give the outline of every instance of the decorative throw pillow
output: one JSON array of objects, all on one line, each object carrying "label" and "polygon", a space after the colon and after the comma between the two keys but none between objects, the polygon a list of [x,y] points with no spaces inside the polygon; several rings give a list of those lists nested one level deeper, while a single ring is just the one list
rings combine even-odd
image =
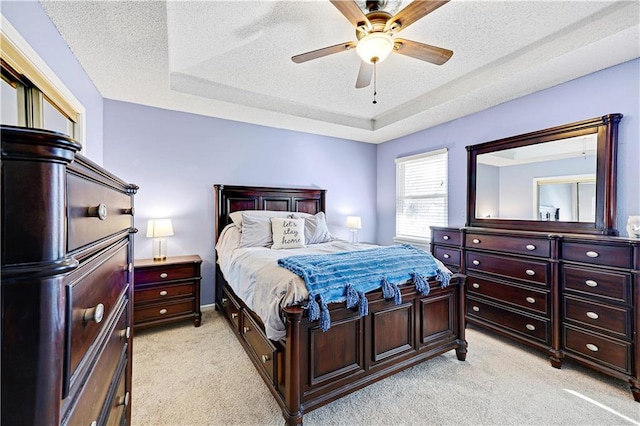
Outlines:
[{"label": "decorative throw pillow", "polygon": [[[334,238],[329,231],[326,221],[326,217],[324,212],[318,212],[317,214],[310,216],[304,216],[305,222],[305,234],[306,244],[314,244],[332,241]],[[295,213],[292,217],[296,218],[300,217],[300,213]]]},{"label": "decorative throw pillow", "polygon": [[273,241],[272,249],[285,249],[306,247],[305,242],[305,219],[301,218],[297,219],[289,218],[271,218]]},{"label": "decorative throw pillow", "polygon": [[273,244],[270,217],[264,216],[256,216],[242,214],[242,229],[239,247],[268,247]]},{"label": "decorative throw pillow", "polygon": [[[249,216],[254,217],[265,217],[269,218],[274,217],[287,217],[294,213],[287,211],[260,210],[242,210],[240,211],[235,211],[229,214],[229,216],[232,221],[236,226],[236,227],[242,231],[243,225],[243,217]],[[302,217],[311,216],[310,214],[304,213],[295,213]]]}]

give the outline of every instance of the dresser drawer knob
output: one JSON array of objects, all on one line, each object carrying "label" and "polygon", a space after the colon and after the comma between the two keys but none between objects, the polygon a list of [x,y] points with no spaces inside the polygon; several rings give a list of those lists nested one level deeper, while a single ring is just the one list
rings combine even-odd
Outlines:
[{"label": "dresser drawer knob", "polygon": [[226,304],[228,302],[228,298],[222,298],[221,301],[222,304]]},{"label": "dresser drawer knob", "polygon": [[130,397],[130,393],[128,392],[126,392],[124,396],[119,398],[117,402],[117,405],[128,406]]},{"label": "dresser drawer knob", "polygon": [[585,283],[587,286],[592,287],[597,287],[598,285],[598,283],[596,281],[592,280],[586,280]]},{"label": "dresser drawer knob", "polygon": [[585,255],[591,258],[597,258],[599,255],[599,253],[594,251],[587,251]]},{"label": "dresser drawer knob", "polygon": [[261,359],[263,363],[264,364],[265,364],[272,359],[271,358],[269,355],[263,355],[262,354]]},{"label": "dresser drawer knob", "polygon": [[168,274],[164,272],[160,274],[160,278],[164,278],[163,279],[168,277]]},{"label": "dresser drawer knob", "polygon": [[599,351],[599,347],[594,344],[589,343],[585,346],[590,350],[594,352],[595,352]]},{"label": "dresser drawer knob", "polygon": [[536,246],[531,244],[527,244],[529,245],[526,245],[526,249],[530,251],[532,251],[536,249]]},{"label": "dresser drawer knob", "polygon": [[477,266],[480,265],[480,261],[478,260],[473,260],[472,263]]},{"label": "dresser drawer knob", "polygon": [[243,328],[243,334],[245,334],[249,332],[250,330],[250,328],[245,326]]},{"label": "dresser drawer knob", "polygon": [[476,238],[477,239],[473,239],[472,242],[475,244],[479,244],[481,241],[480,240]]},{"label": "dresser drawer knob", "polygon": [[528,269],[525,271],[527,275],[531,276],[535,276],[535,271]]},{"label": "dresser drawer knob", "polygon": [[104,314],[104,305],[101,303],[96,306],[92,308],[86,309],[84,313],[83,318],[85,322],[94,321],[95,323],[99,323],[102,321]]},{"label": "dresser drawer knob", "polygon": [[169,293],[165,290],[163,290],[159,292],[159,295],[161,296],[165,296]]},{"label": "dresser drawer knob", "polygon": [[443,238],[443,240],[448,240],[451,238],[447,235],[445,235],[441,238]]},{"label": "dresser drawer knob", "polygon": [[478,312],[480,311],[480,308],[477,306],[473,306],[472,309],[473,311]]},{"label": "dresser drawer knob", "polygon": [[101,203],[97,206],[89,207],[87,210],[87,215],[90,217],[96,217],[100,219],[98,220],[106,220],[107,216],[107,207],[105,204]]},{"label": "dresser drawer knob", "polygon": [[449,259],[451,256],[449,254],[445,254],[442,256],[446,259]]},{"label": "dresser drawer knob", "polygon": [[130,327],[126,327],[126,329],[125,329],[120,332],[121,338],[123,338],[128,339],[130,336]]},{"label": "dresser drawer knob", "polygon": [[535,298],[531,297],[526,297],[526,300],[527,302],[532,304],[536,302]]},{"label": "dresser drawer knob", "polygon": [[595,320],[599,318],[599,315],[597,313],[590,311],[586,313],[586,316],[591,319],[593,319]]},{"label": "dresser drawer knob", "polygon": [[167,313],[168,312],[167,309],[164,308],[160,310],[159,313],[163,315]]},{"label": "dresser drawer knob", "polygon": [[130,208],[122,209],[122,214],[127,215],[135,216],[135,208],[131,207],[133,208]]},{"label": "dresser drawer knob", "polygon": [[238,318],[239,314],[237,312],[233,312],[232,314],[231,312],[231,318],[234,319]]},{"label": "dresser drawer knob", "polygon": [[90,424],[90,426],[97,426],[98,424],[98,422],[96,421],[92,421]]},{"label": "dresser drawer knob", "polygon": [[536,327],[534,325],[530,324],[526,324],[526,328],[531,331],[535,331]]},{"label": "dresser drawer knob", "polygon": [[480,286],[479,284],[474,282],[472,285],[473,287],[477,289],[481,287]]}]

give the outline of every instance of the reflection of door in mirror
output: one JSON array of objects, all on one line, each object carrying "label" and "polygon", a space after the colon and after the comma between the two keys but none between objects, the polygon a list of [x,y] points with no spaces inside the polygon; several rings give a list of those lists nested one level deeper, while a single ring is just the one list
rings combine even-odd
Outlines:
[{"label": "reflection of door in mirror", "polygon": [[595,174],[574,176],[563,176],[543,178],[534,178],[534,201],[532,205],[536,206],[534,213],[541,220],[549,220],[573,222],[595,222],[595,192],[596,182]]},{"label": "reflection of door in mirror", "polygon": [[[476,182],[476,218],[567,221],[572,222],[595,222],[595,187],[597,134],[594,134],[495,151],[477,156]],[[542,200],[538,203],[538,187],[535,183],[535,179],[554,178],[555,182],[570,184],[570,180],[561,181],[563,176],[575,177],[577,175],[588,175],[592,184],[590,189],[589,185],[564,188],[564,195],[560,195],[561,187],[556,187],[553,202]],[[545,207],[541,215],[541,206]],[[594,192],[589,196],[589,190]]]}]

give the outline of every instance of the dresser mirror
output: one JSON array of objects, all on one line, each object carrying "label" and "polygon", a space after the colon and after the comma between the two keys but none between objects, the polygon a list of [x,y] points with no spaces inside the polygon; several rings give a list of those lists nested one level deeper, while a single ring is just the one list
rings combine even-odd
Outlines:
[{"label": "dresser mirror", "polygon": [[605,116],[467,147],[468,156],[468,189],[467,226],[526,230],[548,232],[561,232],[616,235],[616,163],[617,129],[622,114],[611,114]]}]

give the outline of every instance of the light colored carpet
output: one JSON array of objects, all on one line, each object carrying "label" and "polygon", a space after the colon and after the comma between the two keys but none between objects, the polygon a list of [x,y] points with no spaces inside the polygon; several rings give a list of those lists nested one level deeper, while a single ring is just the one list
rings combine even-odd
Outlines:
[{"label": "light colored carpet", "polygon": [[[304,415],[305,425],[640,425],[640,403],[635,402],[625,381],[610,378],[567,361],[560,371],[551,367],[544,353],[476,329],[468,329],[467,334],[469,349],[466,362],[458,361],[453,351],[369,386],[346,397]],[[191,322],[137,331],[134,338],[133,360],[132,425],[283,425],[283,419],[279,407],[220,314],[212,309],[203,313],[202,327],[195,328]]]}]

